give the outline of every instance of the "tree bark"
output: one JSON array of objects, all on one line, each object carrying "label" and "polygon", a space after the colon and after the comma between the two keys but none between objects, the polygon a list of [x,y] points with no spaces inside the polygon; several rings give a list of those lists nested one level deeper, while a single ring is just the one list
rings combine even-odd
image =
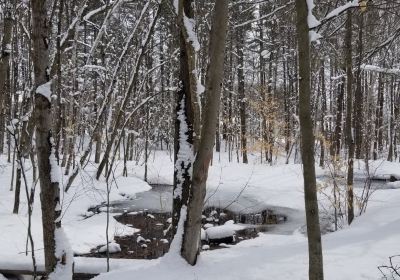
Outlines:
[{"label": "tree bark", "polygon": [[195,96],[197,85],[195,73],[195,67],[196,53],[192,44],[188,39],[188,35],[185,28],[184,17],[190,20],[193,18],[193,0],[180,0],[179,4],[177,21],[179,30],[180,58],[180,66],[179,79],[181,84],[176,97],[174,152],[174,161],[175,165],[174,174],[173,201],[173,214],[172,218],[173,234],[175,234],[177,229],[182,207],[187,207],[192,178],[191,172],[193,165],[193,159],[196,152],[195,137],[195,123],[199,116],[194,109],[194,101],[193,96]]},{"label": "tree bark", "polygon": [[353,81],[352,64],[352,12],[348,9],[347,14],[346,30],[345,39],[345,59],[347,82],[347,97],[346,128],[346,142],[348,150],[347,185],[347,212],[348,224],[350,225],[354,218],[354,207],[353,180],[354,175],[353,168],[354,147],[353,130],[352,126],[353,122],[352,117],[353,107],[353,100],[352,85]]},{"label": "tree bark", "polygon": [[6,116],[6,105],[7,95],[10,94],[8,84],[10,65],[11,46],[12,30],[13,22],[11,9],[11,5],[10,1],[6,1],[6,4],[4,12],[4,25],[2,47],[1,46],[2,52],[0,55],[0,154],[3,152],[4,144],[5,120]]},{"label": "tree bark", "polygon": [[228,0],[216,0],[214,13],[210,37],[209,50],[210,62],[207,69],[206,82],[206,101],[202,123],[200,143],[196,158],[193,167],[193,177],[192,186],[190,190],[186,221],[184,227],[184,232],[182,248],[182,256],[193,266],[196,262],[199,249],[202,211],[206,192],[206,183],[210,164],[212,157],[220,104],[221,86],[223,79],[223,73],[224,55],[227,25],[228,11]]},{"label": "tree bark", "polygon": [[305,201],[307,230],[309,258],[309,280],[323,280],[323,263],[321,239],[319,220],[319,216],[316,186],[314,151],[314,144],[313,123],[311,118],[310,99],[310,52],[309,29],[307,20],[308,14],[307,0],[296,0],[297,24],[298,51],[299,71],[299,111],[301,142],[301,150],[303,166]]},{"label": "tree bark", "polygon": [[[58,263],[65,264],[66,258],[64,252],[62,255],[56,252],[56,229],[61,228],[60,214],[61,215],[59,181],[54,175],[56,166],[51,133],[52,119],[51,120],[50,83],[48,70],[49,64],[49,52],[48,37],[50,33],[50,27],[47,19],[46,0],[31,0],[32,14],[32,27],[33,61],[36,93],[35,96],[35,102],[34,115],[36,127],[36,145],[38,162],[40,185],[41,190],[40,194],[42,214],[43,236],[45,260],[45,268],[48,275],[54,271]],[[57,252],[64,248],[59,248],[57,243]],[[53,162],[51,159],[52,155],[54,158]],[[72,266],[71,268],[71,277],[72,275]]]},{"label": "tree bark", "polygon": [[245,36],[245,31],[243,27],[239,27],[237,30],[237,46],[238,67],[237,71],[238,85],[238,90],[240,122],[240,139],[241,143],[242,159],[243,163],[248,163],[247,150],[247,140],[246,133],[247,129],[246,124],[246,108],[245,89],[244,66],[244,50],[243,52]]},{"label": "tree bark", "polygon": [[355,153],[355,158],[360,159],[361,157],[362,151],[363,131],[362,133],[363,121],[363,97],[362,86],[361,69],[363,49],[363,35],[364,23],[363,16],[362,12],[359,16],[359,20],[358,43],[358,55],[359,57],[357,62],[356,83],[356,87],[354,100],[354,104],[357,104],[357,106],[354,106],[354,131]]}]

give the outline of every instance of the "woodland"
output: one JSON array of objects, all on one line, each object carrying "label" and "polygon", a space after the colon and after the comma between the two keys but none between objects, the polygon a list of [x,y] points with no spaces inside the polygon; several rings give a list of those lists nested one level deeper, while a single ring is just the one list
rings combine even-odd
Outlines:
[{"label": "woodland", "polygon": [[400,0],[392,0],[29,0],[0,0],[0,279],[38,279],[61,280],[84,279],[310,279],[400,279],[400,221],[398,217],[400,193]]}]

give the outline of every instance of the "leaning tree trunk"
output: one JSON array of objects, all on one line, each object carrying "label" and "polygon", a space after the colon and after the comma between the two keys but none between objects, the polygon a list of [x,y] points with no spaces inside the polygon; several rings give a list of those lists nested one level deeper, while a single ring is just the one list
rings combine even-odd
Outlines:
[{"label": "leaning tree trunk", "polygon": [[196,124],[200,118],[198,109],[195,109],[197,100],[197,82],[195,62],[196,62],[196,53],[195,44],[189,40],[189,34],[185,26],[185,18],[194,25],[192,18],[193,18],[192,0],[179,0],[178,19],[180,46],[180,77],[181,86],[177,92],[176,101],[176,110],[174,146],[175,156],[174,160],[175,164],[174,177],[173,204],[173,217],[172,219],[173,233],[177,230],[179,220],[181,219],[181,209],[187,207],[189,196],[189,191],[191,184],[193,162],[194,154],[196,153],[198,145],[195,138]]},{"label": "leaning tree trunk", "polygon": [[296,0],[297,24],[298,51],[299,71],[299,111],[301,142],[301,150],[303,166],[304,183],[306,218],[308,242],[309,260],[309,280],[323,280],[323,263],[318,205],[316,187],[315,167],[314,156],[314,144],[313,123],[311,118],[310,101],[310,51],[309,28],[307,20],[308,12],[307,0]]},{"label": "leaning tree trunk", "polygon": [[208,171],[212,157],[220,104],[221,86],[223,78],[224,53],[227,27],[228,9],[228,0],[215,0],[215,9],[213,18],[209,44],[209,50],[210,62],[207,69],[206,80],[206,102],[203,115],[199,148],[193,166],[193,175],[192,184],[190,191],[186,220],[184,226],[184,231],[182,247],[182,256],[193,266],[196,262],[199,250],[202,212],[206,190],[206,183],[208,175]]},{"label": "leaning tree trunk", "polygon": [[46,272],[51,279],[58,279],[61,272],[72,280],[72,255],[67,254],[66,243],[65,237],[61,228],[61,216],[59,178],[56,176],[57,172],[57,166],[53,148],[51,129],[52,124],[51,111],[51,83],[48,72],[49,62],[49,55],[48,36],[50,33],[49,23],[47,20],[46,0],[31,0],[32,14],[32,26],[33,60],[35,83],[35,104],[34,115],[36,127],[36,144],[41,192],[40,194],[42,213],[43,236]]}]

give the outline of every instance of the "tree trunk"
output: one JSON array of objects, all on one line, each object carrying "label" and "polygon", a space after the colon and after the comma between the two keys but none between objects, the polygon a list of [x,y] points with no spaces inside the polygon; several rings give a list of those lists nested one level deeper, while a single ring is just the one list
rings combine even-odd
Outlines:
[{"label": "tree trunk", "polygon": [[245,36],[245,31],[243,27],[239,27],[237,30],[237,45],[238,67],[237,71],[238,85],[238,89],[240,122],[240,135],[241,143],[242,157],[243,163],[248,163],[247,150],[247,140],[246,133],[247,129],[246,124],[246,108],[245,89],[244,66],[244,50],[243,52]]},{"label": "tree trunk", "polygon": [[309,280],[323,280],[323,263],[318,205],[316,187],[314,152],[314,146],[313,123],[311,118],[310,101],[310,53],[309,30],[307,21],[308,13],[307,0],[296,0],[297,24],[298,51],[299,71],[299,111],[301,142],[301,150],[303,166],[305,201],[307,230],[309,258]]},{"label": "tree trunk", "polygon": [[354,142],[352,130],[352,127],[353,122],[352,118],[353,106],[352,107],[353,100],[352,85],[353,81],[352,64],[352,11],[347,11],[346,33],[345,36],[345,60],[347,80],[347,97],[346,128],[346,139],[348,151],[348,158],[347,181],[347,212],[348,224],[350,225],[354,218],[354,205],[353,198],[354,200],[353,189],[353,176],[354,178],[353,170]]},{"label": "tree trunk", "polygon": [[326,94],[325,73],[325,66],[323,58],[321,61],[320,75],[321,91],[321,109],[320,124],[321,128],[320,143],[320,161],[319,165],[323,168],[325,164],[325,143],[327,134],[325,130],[325,117],[327,109],[326,102]]},{"label": "tree trunk", "polygon": [[207,69],[206,82],[206,104],[204,110],[204,116],[202,122],[200,143],[196,158],[193,167],[193,181],[190,190],[186,221],[184,227],[184,232],[182,248],[182,256],[193,266],[196,262],[199,249],[202,212],[206,190],[206,184],[209,166],[212,158],[220,103],[221,86],[223,78],[224,53],[226,36],[228,12],[228,0],[216,0],[209,44],[209,50],[210,62]]},{"label": "tree trunk", "polygon": [[379,153],[382,149],[382,140],[383,126],[382,128],[383,122],[383,104],[384,96],[383,98],[384,90],[383,74],[379,72],[378,76],[378,89],[377,104],[375,112],[375,137],[373,147],[373,159],[376,160],[378,159],[378,155]]},{"label": "tree trunk", "polygon": [[178,21],[180,45],[180,67],[179,78],[181,85],[177,93],[176,100],[175,125],[174,150],[174,161],[175,165],[174,174],[173,201],[173,209],[172,224],[173,234],[177,232],[178,223],[181,218],[181,211],[182,207],[187,207],[192,177],[191,170],[193,166],[193,159],[196,152],[196,148],[194,135],[195,133],[194,124],[199,115],[195,113],[192,95],[196,95],[197,85],[195,73],[195,68],[196,52],[192,44],[188,39],[188,35],[186,32],[184,21],[184,15],[189,19],[193,18],[193,0],[179,0],[179,6]]},{"label": "tree trunk", "polygon": [[10,63],[11,47],[12,28],[13,24],[12,14],[11,9],[11,5],[10,1],[6,1],[6,6],[4,12],[4,25],[2,46],[1,48],[2,52],[0,55],[0,154],[3,153],[4,143],[5,122],[6,114],[6,98],[9,94],[9,87],[7,86],[9,78]]},{"label": "tree trunk", "polygon": [[363,16],[362,12],[359,16],[359,21],[358,44],[358,56],[359,56],[357,64],[356,81],[356,87],[354,100],[354,104],[357,104],[357,106],[354,106],[354,130],[355,154],[355,158],[360,159],[361,157],[362,151],[363,131],[362,133],[363,121],[363,95],[362,88],[361,69],[363,49],[363,41],[362,43],[364,25],[363,22]]},{"label": "tree trunk", "polygon": [[[50,97],[51,91],[48,71],[49,63],[49,55],[48,36],[50,32],[49,22],[47,21],[46,0],[31,0],[32,14],[32,32],[33,54],[33,61],[36,93],[35,96],[35,104],[34,115],[36,126],[36,144],[41,192],[40,193],[42,213],[43,236],[45,260],[45,267],[47,274],[52,273],[58,264],[65,265],[66,269],[70,268],[71,271],[67,272],[72,276],[72,259],[67,259],[72,256],[66,254],[65,244],[61,244],[58,237],[56,239],[57,232],[61,231],[61,222],[60,217],[61,213],[60,200],[59,178],[55,176],[57,166],[53,149],[51,130],[52,123],[51,116],[51,106]],[[66,266],[66,262],[71,263],[71,266]]]}]

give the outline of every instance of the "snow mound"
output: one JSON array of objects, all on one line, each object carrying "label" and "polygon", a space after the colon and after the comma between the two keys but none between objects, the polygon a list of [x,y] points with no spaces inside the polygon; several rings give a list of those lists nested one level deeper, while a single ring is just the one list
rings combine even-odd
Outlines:
[{"label": "snow mound", "polygon": [[[114,253],[121,252],[121,248],[120,245],[114,242],[110,242],[112,243],[109,243],[108,248],[109,246],[108,250],[109,248],[109,253]],[[99,253],[103,253],[107,252],[107,245],[103,245],[105,246],[100,247],[98,250]]]},{"label": "snow mound", "polygon": [[240,230],[245,228],[244,226],[236,224],[234,224],[232,220],[225,222],[225,224],[220,226],[210,227],[205,230],[207,238],[212,240],[215,239],[220,239],[233,236],[235,233],[235,231]]}]

